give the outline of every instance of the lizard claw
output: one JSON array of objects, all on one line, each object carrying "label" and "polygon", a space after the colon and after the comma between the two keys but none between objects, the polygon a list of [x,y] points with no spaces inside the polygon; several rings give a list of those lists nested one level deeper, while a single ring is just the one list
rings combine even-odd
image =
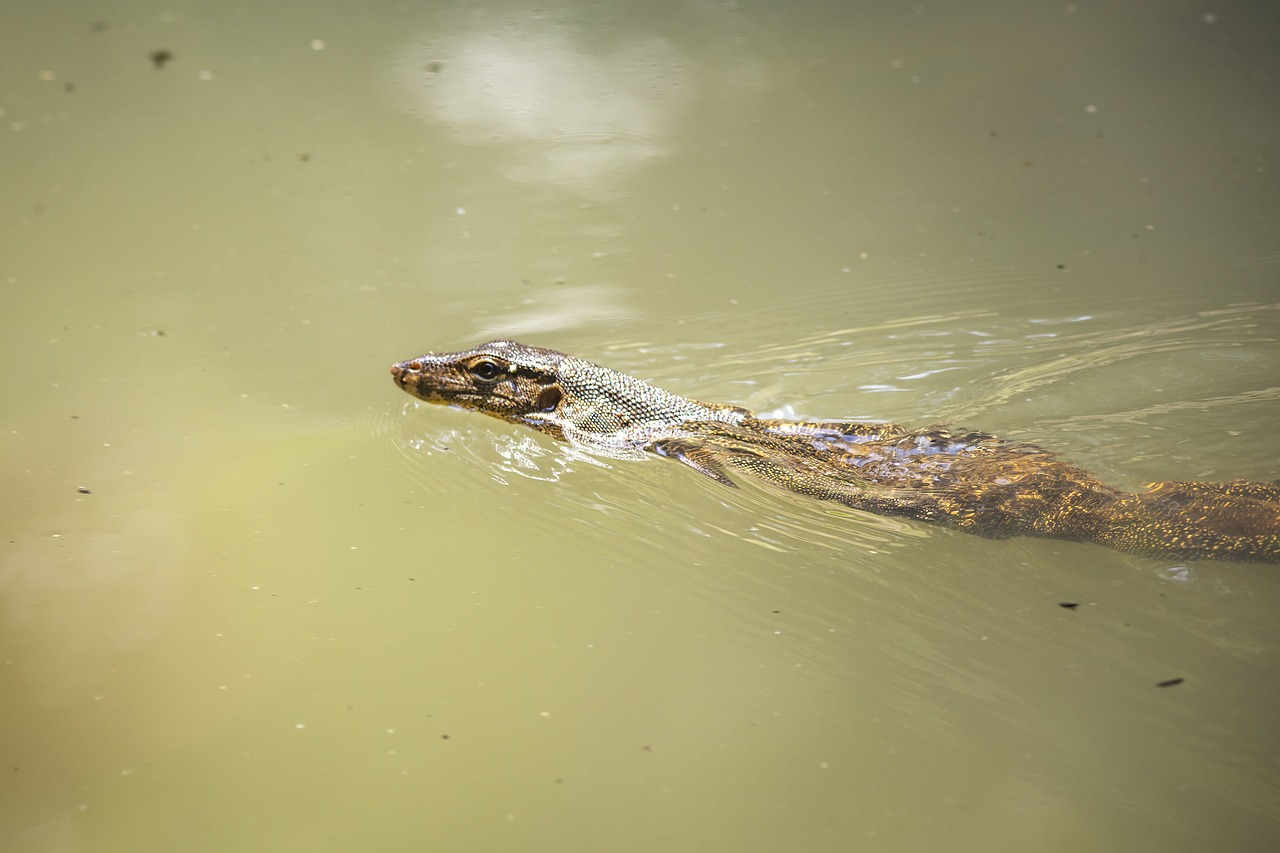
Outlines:
[{"label": "lizard claw", "polygon": [[711,450],[700,443],[686,439],[670,438],[656,441],[649,445],[648,449],[660,456],[674,459],[724,485],[736,488],[737,484],[727,476]]}]

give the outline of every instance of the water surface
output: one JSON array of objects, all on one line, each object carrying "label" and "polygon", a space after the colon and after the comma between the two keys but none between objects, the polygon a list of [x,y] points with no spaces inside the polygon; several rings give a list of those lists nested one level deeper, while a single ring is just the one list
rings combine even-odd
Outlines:
[{"label": "water surface", "polygon": [[494,420],[415,404],[389,381],[390,362],[501,335],[567,350],[698,398],[781,416],[957,423],[1049,446],[1122,487],[1174,478],[1280,478],[1280,264],[1276,177],[1280,35],[1265,5],[994,3],[519,4],[290,2],[252,5],[120,2],[88,7],[13,2],[1,10],[0,156],[7,167],[0,231],[3,552],[0,556],[0,676],[5,694],[0,846],[19,851],[272,850],[1261,850],[1280,842],[1280,635],[1275,567],[1149,560],[1072,542],[984,540],[747,487],[733,492],[670,463],[594,460]]}]

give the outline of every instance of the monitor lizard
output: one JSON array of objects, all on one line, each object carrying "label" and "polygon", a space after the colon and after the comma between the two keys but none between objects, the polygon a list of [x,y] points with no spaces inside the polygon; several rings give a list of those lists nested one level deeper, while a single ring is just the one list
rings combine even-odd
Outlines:
[{"label": "monitor lizard", "polygon": [[989,538],[1033,536],[1099,543],[1121,551],[1166,558],[1280,563],[1280,482],[1160,482],[1136,493],[1116,489],[1034,444],[1008,442],[988,433],[937,427],[914,431],[895,424],[764,419],[739,406],[705,403],[681,397],[636,378],[557,351],[500,339],[461,352],[425,354],[393,365],[390,372],[401,389],[424,401],[473,410],[533,429],[592,452],[621,457],[650,453],[676,460],[725,485],[735,486],[730,472],[742,472],[784,489],[865,511],[932,522]]}]

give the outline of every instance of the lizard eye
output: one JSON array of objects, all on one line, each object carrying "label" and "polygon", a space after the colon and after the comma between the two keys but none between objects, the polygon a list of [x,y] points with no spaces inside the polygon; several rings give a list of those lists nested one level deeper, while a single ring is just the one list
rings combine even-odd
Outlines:
[{"label": "lizard eye", "polygon": [[492,381],[498,378],[503,372],[501,365],[495,361],[488,359],[481,359],[470,365],[470,370],[474,377],[483,381]]}]

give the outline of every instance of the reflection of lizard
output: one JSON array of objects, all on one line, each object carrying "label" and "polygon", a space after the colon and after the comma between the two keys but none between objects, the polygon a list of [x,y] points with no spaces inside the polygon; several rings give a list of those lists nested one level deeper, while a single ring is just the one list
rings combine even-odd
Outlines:
[{"label": "reflection of lizard", "polygon": [[728,472],[741,471],[791,491],[875,513],[930,521],[991,538],[1025,535],[1095,542],[1125,551],[1165,557],[1280,562],[1280,485],[1246,481],[1158,483],[1140,494],[1117,490],[1032,444],[1009,444],[989,434],[935,428],[916,432],[891,424],[759,420],[746,409],[685,399],[630,376],[554,351],[509,341],[494,341],[463,352],[428,354],[395,365],[390,369],[399,387],[425,401],[470,409],[532,428],[584,448],[616,455],[646,451],[675,459],[722,483],[733,485]]}]

